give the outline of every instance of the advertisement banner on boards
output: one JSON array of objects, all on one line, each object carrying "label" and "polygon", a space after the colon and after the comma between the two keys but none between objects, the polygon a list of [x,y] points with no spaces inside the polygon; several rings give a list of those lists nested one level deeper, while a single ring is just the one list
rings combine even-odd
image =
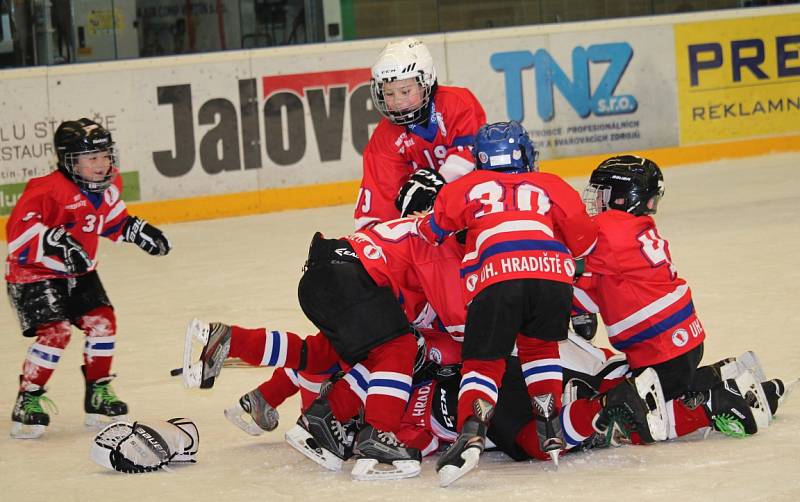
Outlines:
[{"label": "advertisement banner on boards", "polygon": [[536,141],[545,159],[677,145],[678,139],[674,69],[672,28],[669,24],[571,32],[566,30],[543,34],[535,28],[490,31],[480,38],[452,40],[448,42],[448,60],[449,76],[452,84],[470,87],[486,108],[489,121],[514,119],[523,123]]},{"label": "advertisement banner on boards", "polygon": [[765,136],[800,132],[800,13],[779,16],[685,23],[675,25],[675,48],[680,108],[681,144],[705,143],[749,137]]}]

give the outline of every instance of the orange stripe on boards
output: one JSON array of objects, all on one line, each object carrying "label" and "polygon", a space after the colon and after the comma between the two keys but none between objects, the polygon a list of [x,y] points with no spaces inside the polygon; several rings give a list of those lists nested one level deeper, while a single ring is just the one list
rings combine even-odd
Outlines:
[{"label": "orange stripe on boards", "polygon": [[[247,215],[285,210],[318,207],[354,203],[358,192],[359,180],[334,183],[270,189],[260,191],[206,196],[151,202],[133,202],[129,204],[129,212],[156,224],[160,224]],[[627,152],[651,158],[662,167],[671,167],[685,164],[702,163],[729,158],[738,158],[776,153],[800,151],[800,136],[785,136],[732,142],[641,150]],[[541,171],[556,173],[563,177],[586,176],[602,161],[614,153],[541,161]],[[0,240],[6,240],[5,224],[8,217],[0,217]]]},{"label": "orange stripe on boards", "polygon": [[542,171],[555,173],[563,177],[582,176],[588,176],[594,168],[607,158],[616,154],[629,153],[649,158],[657,163],[660,167],[665,168],[687,164],[702,163],[726,159],[765,155],[773,153],[800,151],[800,136],[784,136],[731,142],[630,151],[542,161],[540,165]]}]

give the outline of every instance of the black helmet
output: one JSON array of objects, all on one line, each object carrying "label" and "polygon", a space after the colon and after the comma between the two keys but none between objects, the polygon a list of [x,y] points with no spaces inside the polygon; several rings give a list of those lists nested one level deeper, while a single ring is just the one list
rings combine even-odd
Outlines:
[{"label": "black helmet", "polygon": [[[110,132],[95,122],[87,118],[82,118],[76,121],[65,121],[60,124],[54,135],[54,144],[58,159],[59,168],[67,174],[81,189],[91,192],[102,192],[110,186],[117,173],[116,150]],[[107,152],[110,162],[109,169],[103,179],[97,181],[85,179],[78,174],[75,168],[75,163],[79,155]]]},{"label": "black helmet", "polygon": [[632,155],[623,155],[610,158],[604,161],[592,172],[589,183],[583,194],[583,199],[587,206],[587,211],[593,215],[611,209],[621,210],[638,216],[639,215],[656,214],[658,202],[664,193],[663,175],[656,163],[648,159]]}]

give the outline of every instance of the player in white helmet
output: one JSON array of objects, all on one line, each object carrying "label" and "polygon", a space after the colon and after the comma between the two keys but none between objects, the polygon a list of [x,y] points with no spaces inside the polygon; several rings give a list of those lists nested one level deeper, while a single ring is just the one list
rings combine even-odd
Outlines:
[{"label": "player in white helmet", "polygon": [[366,147],[363,156],[363,176],[355,213],[355,225],[357,229],[430,208],[438,191],[446,182],[454,180],[475,167],[468,147],[478,129],[486,120],[483,108],[472,93],[464,88],[438,85],[433,57],[423,42],[415,38],[407,38],[386,45],[373,66],[371,88],[374,105],[383,116]]}]

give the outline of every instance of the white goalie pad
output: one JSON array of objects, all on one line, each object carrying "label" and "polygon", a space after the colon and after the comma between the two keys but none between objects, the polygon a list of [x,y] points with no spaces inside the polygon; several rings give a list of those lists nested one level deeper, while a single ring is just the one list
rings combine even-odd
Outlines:
[{"label": "white goalie pad", "polygon": [[663,391],[656,371],[652,368],[648,368],[634,379],[638,394],[647,404],[649,411],[647,418],[648,427],[654,440],[659,441],[665,441],[668,437],[668,429],[669,423],[667,409]]},{"label": "white goalie pad", "polygon": [[184,387],[188,389],[193,388],[199,388],[201,384],[203,363],[200,359],[200,356],[209,339],[210,328],[209,324],[195,318],[191,320],[187,327],[185,336],[182,378]]},{"label": "white goalie pad", "polygon": [[752,412],[757,425],[760,430],[769,426],[772,420],[772,415],[761,384],[750,371],[745,371],[735,378],[736,383],[742,396],[748,404]]},{"label": "white goalie pad", "polygon": [[421,463],[416,460],[399,460],[395,461],[391,464],[382,463],[375,459],[362,458],[357,460],[354,467],[351,472],[351,476],[354,480],[361,481],[386,480],[393,480],[409,478],[418,476],[421,471]]},{"label": "white goalie pad", "polygon": [[109,469],[127,473],[140,473],[154,471],[163,468],[169,463],[194,463],[199,444],[199,435],[196,425],[190,420],[183,418],[174,418],[167,421],[158,421],[150,424],[121,422],[110,424],[95,436],[90,451],[90,458],[99,465]]}]

